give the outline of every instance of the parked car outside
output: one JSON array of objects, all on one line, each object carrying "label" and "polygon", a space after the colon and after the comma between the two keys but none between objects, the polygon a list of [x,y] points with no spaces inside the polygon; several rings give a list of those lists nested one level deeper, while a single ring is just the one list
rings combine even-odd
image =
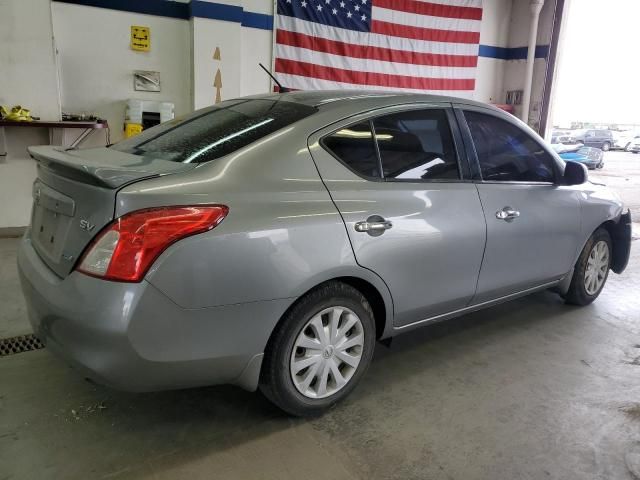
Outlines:
[{"label": "parked car outside", "polygon": [[602,129],[590,129],[586,130],[575,131],[571,136],[570,143],[580,143],[586,146],[598,148],[606,152],[614,145],[614,141],[612,133],[610,130]]},{"label": "parked car outside", "polygon": [[592,170],[597,168],[600,169],[604,167],[604,155],[602,150],[593,147],[589,147],[579,144],[570,145],[554,144],[552,146],[562,159],[566,161],[572,161],[584,164],[587,168]]},{"label": "parked car outside", "polygon": [[550,142],[553,144],[559,144],[570,143],[571,139],[571,133],[570,131],[558,130],[553,130]]},{"label": "parked car outside", "polygon": [[447,97],[354,91],[324,91],[261,95],[226,101],[156,127],[107,148],[74,149],[29,147],[38,167],[31,224],[20,245],[18,264],[30,320],[37,337],[86,376],[121,390],[144,391],[231,383],[252,391],[259,387],[273,402],[294,416],[319,414],[349,394],[367,371],[376,341],[540,290],[554,288],[569,304],[586,305],[597,299],[611,271],[622,273],[629,259],[631,218],[616,195],[602,185],[587,182],[587,168],[576,162],[564,162],[541,138],[514,116],[478,102]]},{"label": "parked car outside", "polygon": [[640,138],[635,138],[629,147],[629,151],[635,154],[639,153],[640,151]]},{"label": "parked car outside", "polygon": [[620,132],[614,132],[613,136],[614,138],[614,143],[612,147],[613,148],[621,150],[630,151],[631,145],[635,139],[640,139],[640,133],[636,131],[624,131]]}]

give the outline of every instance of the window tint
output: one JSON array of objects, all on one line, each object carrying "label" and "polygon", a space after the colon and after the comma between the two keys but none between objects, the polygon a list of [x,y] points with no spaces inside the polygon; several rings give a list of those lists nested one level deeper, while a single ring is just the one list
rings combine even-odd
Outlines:
[{"label": "window tint", "polygon": [[227,155],[295,122],[316,112],[316,108],[280,100],[252,99],[226,101],[215,106],[199,110],[186,117],[167,122],[147,130],[136,136],[113,145],[113,149],[142,156],[187,163],[203,163]]},{"label": "window tint", "polygon": [[437,109],[416,110],[397,113],[376,118],[373,122],[385,178],[417,180],[458,179],[459,175],[457,159],[450,129],[445,111]]},{"label": "window tint", "polygon": [[379,165],[369,121],[365,121],[358,124],[343,128],[323,139],[324,146],[328,149],[347,166],[359,174],[368,177],[375,177],[380,178]]},{"label": "window tint", "polygon": [[555,178],[553,158],[525,131],[510,123],[494,116],[466,110],[465,116],[471,132],[480,165],[483,180],[496,181],[547,182],[553,182]]}]

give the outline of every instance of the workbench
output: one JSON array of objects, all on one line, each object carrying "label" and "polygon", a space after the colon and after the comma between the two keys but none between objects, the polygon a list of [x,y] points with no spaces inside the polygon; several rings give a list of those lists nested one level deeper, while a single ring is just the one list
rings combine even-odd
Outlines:
[{"label": "workbench", "polygon": [[[0,162],[7,154],[5,128],[47,128],[49,131],[49,137],[50,145],[59,145],[67,147],[75,147],[94,131],[98,129],[109,129],[108,124],[105,120],[91,121],[16,121],[0,120]],[[77,129],[81,131],[77,137],[70,142],[65,142],[65,131],[69,129]]]}]

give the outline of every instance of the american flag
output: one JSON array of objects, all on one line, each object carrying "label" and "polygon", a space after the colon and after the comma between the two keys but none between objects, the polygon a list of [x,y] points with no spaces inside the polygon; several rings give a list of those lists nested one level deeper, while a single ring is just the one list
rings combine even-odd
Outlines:
[{"label": "american flag", "polygon": [[274,69],[280,82],[287,88],[306,90],[338,89],[345,88],[432,92],[468,97],[473,94],[478,57],[480,24],[482,17],[482,0],[277,0]]}]

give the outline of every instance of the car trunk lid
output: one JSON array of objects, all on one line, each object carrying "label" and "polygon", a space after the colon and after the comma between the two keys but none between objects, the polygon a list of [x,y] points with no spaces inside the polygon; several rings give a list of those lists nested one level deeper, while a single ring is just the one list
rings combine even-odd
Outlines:
[{"label": "car trunk lid", "polygon": [[144,179],[186,171],[195,168],[195,164],[187,164],[138,156],[105,148],[98,148],[78,150],[66,150],[54,147],[29,147],[29,153],[37,162],[37,178],[33,185],[33,205],[31,221],[31,240],[35,249],[44,262],[58,275],[63,278],[69,274],[83,251],[96,234],[114,218],[116,195],[121,187]]}]

